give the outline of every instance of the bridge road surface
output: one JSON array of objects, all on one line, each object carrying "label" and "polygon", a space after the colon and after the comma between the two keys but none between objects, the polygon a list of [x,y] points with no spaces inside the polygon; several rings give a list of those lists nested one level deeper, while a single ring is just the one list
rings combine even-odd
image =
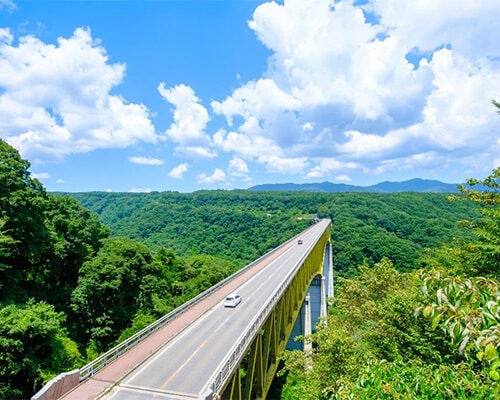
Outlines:
[{"label": "bridge road surface", "polygon": [[222,301],[216,304],[200,318],[130,374],[102,399],[123,400],[164,400],[197,399],[208,390],[216,372],[230,352],[233,346],[244,333],[252,320],[303,257],[305,251],[311,247],[321,235],[329,221],[322,220],[301,236],[302,246],[296,243],[271,262],[263,269],[236,290],[243,297],[240,305],[235,308],[225,308]]}]

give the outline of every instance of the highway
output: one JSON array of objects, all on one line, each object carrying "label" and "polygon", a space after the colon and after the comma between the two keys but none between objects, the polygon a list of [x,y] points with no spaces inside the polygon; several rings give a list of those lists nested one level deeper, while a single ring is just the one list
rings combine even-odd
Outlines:
[{"label": "highway", "polygon": [[237,291],[242,297],[242,302],[235,308],[224,307],[223,302],[218,303],[129,375],[104,398],[115,400],[146,400],[157,399],[161,400],[198,399],[207,391],[219,366],[222,364],[234,345],[244,333],[252,320],[266,304],[268,300],[300,262],[302,258],[322,234],[329,221],[321,221],[300,236],[303,242],[300,246],[297,242],[252,278],[243,284]]}]

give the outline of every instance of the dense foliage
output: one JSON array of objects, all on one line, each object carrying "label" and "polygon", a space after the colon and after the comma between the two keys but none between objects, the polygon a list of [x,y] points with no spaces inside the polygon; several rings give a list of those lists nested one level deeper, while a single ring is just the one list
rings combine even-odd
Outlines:
[{"label": "dense foliage", "polygon": [[158,193],[84,193],[70,194],[84,205],[99,214],[102,221],[111,228],[112,235],[130,237],[147,245],[154,250],[160,246],[171,248],[178,254],[208,254],[226,258],[244,265],[307,227],[311,215],[330,218],[333,222],[332,239],[334,258],[334,269],[342,275],[354,273],[358,264],[379,262],[384,256],[390,258],[398,270],[408,270],[420,266],[419,259],[426,249],[438,246],[455,238],[467,239],[468,235],[457,226],[457,221],[467,219],[473,220],[477,218],[476,210],[467,202],[450,203],[444,194],[428,193],[396,193],[388,194],[364,193],[253,192],[237,190],[233,191],[203,191],[185,194],[168,192]]},{"label": "dense foliage", "polygon": [[[455,379],[473,388],[479,383],[490,390],[498,369],[496,341],[490,341],[489,326],[480,325],[468,335],[473,346],[454,352],[454,342],[449,340],[449,332],[459,332],[462,342],[467,333],[467,320],[450,318],[451,305],[426,297],[420,290],[424,279],[415,270],[422,267],[443,271],[488,273],[493,281],[496,270],[490,264],[498,255],[498,236],[492,240],[492,229],[498,226],[497,206],[475,201],[480,193],[460,202],[449,202],[443,194],[421,193],[376,194],[372,193],[329,193],[206,191],[185,194],[168,192],[143,194],[105,193],[50,194],[29,174],[29,163],[21,158],[15,149],[0,140],[0,398],[29,398],[46,381],[60,372],[81,366],[102,352],[306,228],[315,216],[332,218],[334,225],[332,236],[335,268],[341,279],[328,328],[317,332],[315,358],[313,372],[303,377],[300,356],[287,356],[288,383],[284,392],[285,397],[321,398],[323,393],[360,393],[378,386],[365,383],[400,375],[387,390],[397,391],[408,381],[427,391],[440,379]],[[455,224],[460,219],[479,234],[479,240]],[[475,305],[496,315],[498,311],[489,300]],[[430,293],[447,282],[429,280]],[[308,397],[299,388],[309,388],[312,381],[315,385],[315,392]],[[425,367],[434,373],[433,377],[421,377]],[[417,305],[422,310],[416,319],[412,316]],[[475,369],[465,369],[473,359]],[[479,215],[475,202],[482,207]]]},{"label": "dense foliage", "polygon": [[98,215],[84,207],[72,197],[47,193],[41,184],[29,175],[29,162],[22,159],[14,148],[0,140],[0,398],[17,399],[29,398],[48,380],[59,373],[82,365],[115,344],[237,270],[238,266],[232,261],[209,255],[188,255],[178,256],[164,247],[158,247],[154,253],[143,244],[126,237],[109,237],[110,230],[99,220]]},{"label": "dense foliage", "polygon": [[[476,233],[467,240],[456,240],[424,255],[426,268],[407,272],[397,271],[389,259],[383,259],[376,264],[359,265],[357,277],[337,280],[336,295],[325,323],[318,325],[318,331],[309,338],[314,344],[314,350],[307,362],[309,369],[305,369],[307,354],[300,352],[286,352],[283,374],[287,377],[282,394],[282,399],[373,399],[394,398],[417,399],[497,399],[500,395],[500,289],[498,283],[499,272],[500,214],[500,167],[484,180],[469,180],[468,185],[460,188],[463,198],[481,204],[481,218],[462,224]],[[483,189],[475,190],[476,185]]]}]

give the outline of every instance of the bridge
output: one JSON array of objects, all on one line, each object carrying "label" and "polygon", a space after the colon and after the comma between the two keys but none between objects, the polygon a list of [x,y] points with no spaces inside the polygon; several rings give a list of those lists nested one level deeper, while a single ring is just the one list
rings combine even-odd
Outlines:
[{"label": "bridge", "polygon": [[[265,399],[278,366],[279,360],[292,334],[295,321],[305,319],[305,334],[310,333],[311,326],[309,292],[313,281],[317,282],[321,294],[320,315],[326,315],[326,295],[332,295],[330,231],[331,220],[323,219],[301,233],[154,323],[81,369],[62,374],[46,385],[32,400],[77,399],[148,400],[152,399],[165,400]],[[242,296],[242,303],[234,308],[224,307],[223,300],[230,292],[236,292]]]}]

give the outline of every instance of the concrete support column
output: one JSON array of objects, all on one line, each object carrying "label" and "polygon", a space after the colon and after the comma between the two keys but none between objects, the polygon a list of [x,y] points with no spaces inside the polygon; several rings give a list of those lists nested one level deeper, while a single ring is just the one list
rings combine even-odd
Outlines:
[{"label": "concrete support column", "polygon": [[312,326],[311,311],[310,296],[311,295],[307,294],[304,304],[305,305],[304,328],[304,350],[306,358],[306,363],[305,368],[308,369],[312,368],[312,343],[310,339],[310,335],[312,334]]},{"label": "concrete support column", "polygon": [[325,280],[326,280],[324,276],[323,275],[321,279],[321,283],[320,298],[321,296],[320,302],[321,300],[320,309],[320,318],[324,319],[327,315],[327,304],[326,299]]}]

